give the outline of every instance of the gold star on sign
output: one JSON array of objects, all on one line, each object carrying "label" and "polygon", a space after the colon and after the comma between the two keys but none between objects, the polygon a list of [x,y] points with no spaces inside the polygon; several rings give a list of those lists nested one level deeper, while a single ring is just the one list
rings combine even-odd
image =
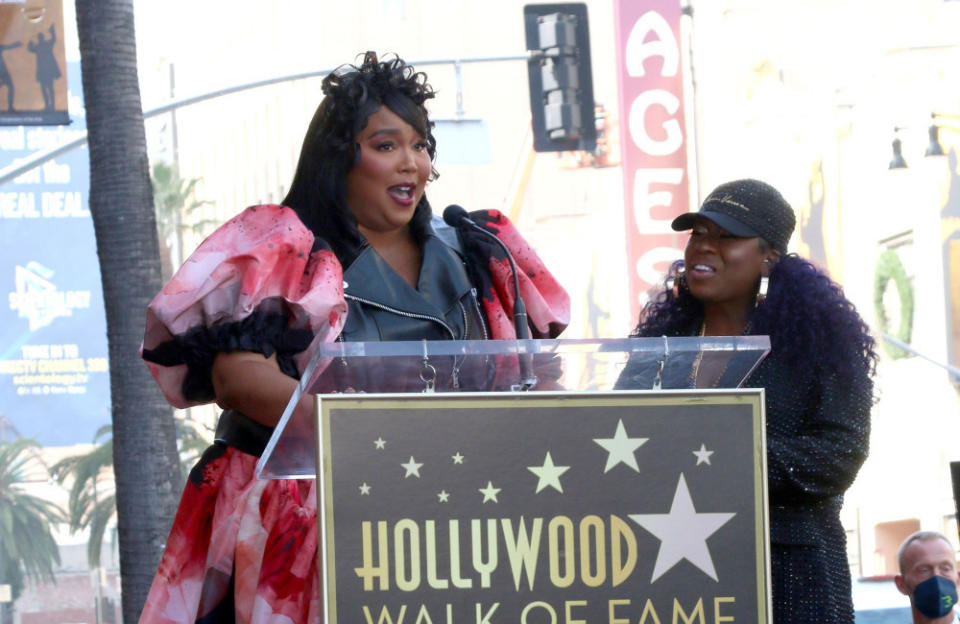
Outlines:
[{"label": "gold star on sign", "polygon": [[549,452],[547,452],[543,466],[532,466],[527,468],[540,478],[539,479],[535,493],[538,493],[548,486],[554,488],[559,492],[563,492],[559,477],[569,469],[569,466],[555,466]]},{"label": "gold star on sign", "polygon": [[423,463],[417,463],[412,455],[409,460],[406,464],[401,464],[401,467],[405,468],[406,472],[403,478],[407,478],[412,475],[420,478],[419,470],[423,465]]},{"label": "gold star on sign", "polygon": [[488,481],[487,487],[477,490],[481,492],[484,496],[482,503],[490,501],[498,503],[497,495],[501,490],[501,488],[494,488],[491,481]]}]

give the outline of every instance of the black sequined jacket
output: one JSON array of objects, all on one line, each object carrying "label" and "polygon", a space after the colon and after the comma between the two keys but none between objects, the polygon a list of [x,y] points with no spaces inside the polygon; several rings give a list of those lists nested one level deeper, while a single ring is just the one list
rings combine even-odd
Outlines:
[{"label": "black sequined jacket", "polygon": [[764,387],[766,399],[767,461],[774,620],[778,624],[817,622],[823,624],[852,624],[854,620],[845,533],[839,519],[844,493],[853,482],[868,452],[872,398],[872,383],[868,370],[848,370],[844,376],[825,369],[801,370],[774,350],[744,383],[743,387]]},{"label": "black sequined jacket", "polygon": [[[844,371],[828,370],[823,367],[803,368],[774,349],[743,384],[744,388],[765,388],[768,486],[774,620],[778,624],[805,623],[831,624],[854,623],[845,535],[839,516],[844,493],[851,486],[868,452],[873,389],[869,371],[853,363]],[[633,367],[629,362],[616,386],[620,388],[650,388],[653,368],[637,361]],[[688,379],[689,370],[671,372],[676,379]],[[695,325],[679,335],[694,335],[700,320]]]},{"label": "black sequined jacket", "polygon": [[825,534],[840,530],[839,513],[844,493],[853,482],[868,453],[872,384],[867,371],[854,371],[853,384],[848,380],[840,380],[834,372],[821,370],[797,370],[773,351],[744,383],[743,387],[764,387],[766,398],[767,462],[770,509],[771,543],[823,546]]}]

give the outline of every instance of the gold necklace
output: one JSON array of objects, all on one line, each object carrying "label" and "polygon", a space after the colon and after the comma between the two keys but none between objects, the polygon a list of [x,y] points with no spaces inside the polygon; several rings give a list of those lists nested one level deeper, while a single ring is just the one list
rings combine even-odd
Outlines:
[{"label": "gold necklace", "polygon": [[[698,383],[700,368],[703,360],[704,352],[702,347],[698,352],[694,360],[688,380],[689,387],[695,389],[698,387]],[[715,388],[723,377],[729,365],[730,358],[728,356],[722,368],[712,382],[708,387]],[[706,322],[704,318],[696,336],[703,338],[706,334]]]},{"label": "gold necklace", "polygon": [[[695,389],[697,386],[697,381],[700,367],[703,357],[703,351],[701,347],[695,357],[688,379],[688,386]],[[703,337],[705,334],[706,326],[705,319],[701,322],[697,335],[697,337]]]}]

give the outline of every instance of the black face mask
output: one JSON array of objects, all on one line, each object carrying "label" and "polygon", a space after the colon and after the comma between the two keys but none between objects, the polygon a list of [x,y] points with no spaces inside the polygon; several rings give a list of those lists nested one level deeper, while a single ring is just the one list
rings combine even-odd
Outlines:
[{"label": "black face mask", "polygon": [[936,575],[920,583],[915,587],[913,595],[913,604],[916,609],[925,616],[932,619],[942,617],[950,613],[958,599],[957,588],[954,582],[942,576]]}]

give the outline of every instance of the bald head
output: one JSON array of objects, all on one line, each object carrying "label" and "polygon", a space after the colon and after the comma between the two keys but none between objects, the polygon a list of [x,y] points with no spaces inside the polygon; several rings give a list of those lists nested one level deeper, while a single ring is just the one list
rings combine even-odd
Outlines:
[{"label": "bald head", "polygon": [[953,552],[953,544],[942,534],[935,531],[917,531],[906,538],[898,550],[898,565],[900,574],[905,574],[910,563],[907,559],[907,553],[913,543],[920,542],[926,542],[934,540],[940,540]]}]

